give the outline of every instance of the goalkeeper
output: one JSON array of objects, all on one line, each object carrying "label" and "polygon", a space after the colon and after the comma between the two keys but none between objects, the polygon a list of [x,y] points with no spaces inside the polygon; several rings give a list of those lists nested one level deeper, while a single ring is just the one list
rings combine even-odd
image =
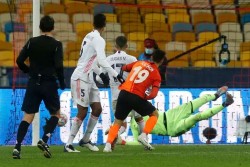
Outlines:
[{"label": "goalkeeper", "polygon": [[[205,120],[215,115],[234,102],[232,95],[228,93],[227,92],[228,87],[226,86],[222,86],[213,96],[212,94],[208,94],[201,96],[201,97],[172,109],[170,109],[165,112],[159,112],[159,115],[158,120],[155,126],[151,132],[151,134],[154,134],[174,137],[179,136],[183,134],[189,130],[198,122],[202,120]],[[222,104],[206,110],[205,111],[194,114],[194,110],[195,111],[200,107],[210,101],[214,101],[218,99],[222,94],[226,94],[226,100]],[[131,127],[134,137],[138,135],[139,131],[135,122],[136,121],[132,121],[131,123]],[[149,118],[146,116],[147,117],[143,117],[145,121]]]}]

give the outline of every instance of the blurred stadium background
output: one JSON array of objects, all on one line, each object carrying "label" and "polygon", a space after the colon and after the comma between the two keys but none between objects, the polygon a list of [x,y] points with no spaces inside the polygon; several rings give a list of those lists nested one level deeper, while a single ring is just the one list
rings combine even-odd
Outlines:
[{"label": "blurred stadium background", "polygon": [[[202,89],[197,92],[194,97],[198,97],[200,92],[210,90],[214,91],[216,88],[226,84],[227,85],[240,93],[236,95],[239,99],[243,99],[243,103],[237,103],[232,110],[232,115],[237,114],[237,108],[244,112],[242,118],[249,114],[250,95],[249,91],[250,77],[250,4],[249,0],[42,0],[35,2],[40,4],[40,15],[51,15],[55,20],[55,24],[54,37],[63,42],[64,50],[64,62],[67,85],[69,89],[70,77],[78,59],[81,42],[84,36],[93,29],[92,25],[93,15],[100,13],[104,13],[107,18],[107,25],[105,31],[102,35],[106,41],[106,52],[107,56],[114,52],[114,39],[119,35],[125,35],[129,41],[128,53],[136,57],[144,51],[143,42],[145,38],[151,38],[155,39],[160,48],[166,51],[168,60],[180,54],[223,35],[227,36],[227,41],[229,48],[231,61],[227,64],[223,64],[219,62],[219,53],[221,49],[222,41],[214,42],[189,53],[167,64],[166,79],[161,88],[173,88],[164,90],[164,92],[181,88],[186,89]],[[33,35],[33,0],[0,0],[0,85],[2,89],[0,91],[0,105],[11,107],[5,112],[11,112],[6,116],[0,116],[0,131],[8,124],[9,124],[7,137],[0,142],[0,144],[13,144],[17,126],[22,116],[20,109],[24,90],[18,88],[24,88],[27,80],[27,75],[22,73],[15,64],[15,60],[26,41]],[[232,116],[232,120],[225,120],[226,129],[229,121],[236,122],[236,117]],[[163,139],[162,143],[170,143],[170,139]],[[30,143],[31,137],[31,133],[26,142]],[[223,130],[221,136],[228,134]],[[222,138],[224,143],[227,143],[226,138]],[[5,94],[8,88],[10,95]],[[232,142],[239,143],[240,139]],[[42,106],[41,111],[46,110]],[[206,125],[212,126],[211,122]],[[167,109],[170,103],[163,110]],[[235,124],[230,127],[233,129]],[[222,115],[226,115],[224,111]],[[1,109],[5,110],[3,106]],[[7,116],[9,119],[5,120]]]}]

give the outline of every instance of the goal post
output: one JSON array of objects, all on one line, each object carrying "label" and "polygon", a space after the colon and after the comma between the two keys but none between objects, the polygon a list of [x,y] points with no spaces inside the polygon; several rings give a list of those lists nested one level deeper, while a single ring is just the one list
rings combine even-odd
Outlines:
[{"label": "goal post", "polygon": [[[32,11],[33,15],[33,37],[39,36],[40,34],[39,23],[40,25],[40,0],[33,0],[33,13]],[[32,144],[33,146],[36,145],[39,140],[40,136],[40,112],[36,113],[36,114],[32,124]]]}]

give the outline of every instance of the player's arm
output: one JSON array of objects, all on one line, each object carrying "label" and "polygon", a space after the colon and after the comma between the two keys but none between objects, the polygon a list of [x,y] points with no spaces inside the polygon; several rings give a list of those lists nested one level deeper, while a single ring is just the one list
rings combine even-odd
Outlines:
[{"label": "player's arm", "polygon": [[112,75],[112,76],[117,77],[118,73],[113,69],[107,61],[106,59],[105,50],[105,41],[102,39],[93,41],[94,43],[94,47],[97,53],[97,61],[100,66],[106,71]]},{"label": "player's arm", "polygon": [[55,62],[56,73],[58,78],[59,84],[60,82],[60,87],[62,90],[65,89],[66,86],[65,81],[64,74],[63,59],[63,49],[61,41],[60,43],[59,41],[55,50],[54,62]]},{"label": "player's arm", "polygon": [[160,76],[155,76],[155,78],[152,85],[152,89],[149,95],[145,94],[145,98],[146,100],[150,100],[156,97],[158,93],[160,87],[161,81],[161,80]]},{"label": "player's arm", "polygon": [[122,69],[122,71],[130,72],[132,68],[136,62],[134,62],[129,64],[128,64],[124,66],[120,69]]},{"label": "player's arm", "polygon": [[18,58],[17,56],[16,62],[18,66],[20,69],[21,70],[25,73],[28,73],[29,71],[29,66],[28,66],[24,63],[25,61],[28,57],[28,52],[27,54],[30,44],[30,39],[25,45],[20,52]]}]

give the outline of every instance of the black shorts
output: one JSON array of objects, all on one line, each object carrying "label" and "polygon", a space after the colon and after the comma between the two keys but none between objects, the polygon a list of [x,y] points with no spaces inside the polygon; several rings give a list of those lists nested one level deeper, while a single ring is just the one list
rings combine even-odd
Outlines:
[{"label": "black shorts", "polygon": [[135,94],[133,94],[123,90],[121,90],[118,97],[117,102],[115,116],[115,118],[121,120],[125,120],[130,112],[132,111],[130,110],[134,110],[142,116],[145,116],[150,114],[154,112],[156,109],[150,102],[146,100]]},{"label": "black shorts", "polygon": [[51,80],[53,81],[41,81],[41,84],[39,85],[36,84],[36,80],[34,79],[29,79],[25,94],[24,100],[22,106],[22,111],[24,111],[29,114],[36,113],[39,111],[39,107],[41,103],[42,99],[44,101],[45,107],[49,110],[50,114],[56,114],[56,110],[57,112],[60,108],[60,102],[58,93],[57,88],[58,90],[58,86],[56,82],[57,81]]}]

